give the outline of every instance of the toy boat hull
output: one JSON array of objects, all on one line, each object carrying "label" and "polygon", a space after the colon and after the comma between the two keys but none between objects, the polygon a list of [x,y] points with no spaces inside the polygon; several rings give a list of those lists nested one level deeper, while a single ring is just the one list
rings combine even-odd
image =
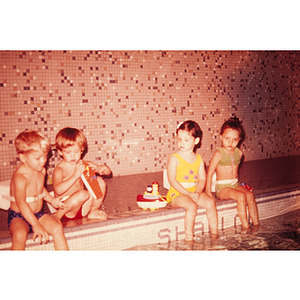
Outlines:
[{"label": "toy boat hull", "polygon": [[147,209],[154,210],[156,209],[165,207],[167,204],[167,202],[163,200],[158,197],[157,199],[145,199],[143,195],[138,195],[137,198],[137,203],[139,207],[145,210]]}]

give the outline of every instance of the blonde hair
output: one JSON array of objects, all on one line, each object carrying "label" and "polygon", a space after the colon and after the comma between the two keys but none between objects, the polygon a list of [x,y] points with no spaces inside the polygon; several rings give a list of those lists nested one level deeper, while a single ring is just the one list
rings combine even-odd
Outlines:
[{"label": "blonde hair", "polygon": [[73,143],[78,143],[83,153],[86,149],[87,145],[87,141],[85,136],[79,129],[67,127],[61,130],[60,130],[56,136],[55,145],[56,149],[62,151],[62,150],[71,146],[75,144]]},{"label": "blonde hair", "polygon": [[48,139],[38,132],[34,130],[26,130],[21,133],[16,137],[15,142],[15,146],[17,153],[18,154],[22,154],[27,153],[31,151],[35,151],[37,147],[41,147],[42,151],[46,153],[47,153],[51,150],[50,145]]}]

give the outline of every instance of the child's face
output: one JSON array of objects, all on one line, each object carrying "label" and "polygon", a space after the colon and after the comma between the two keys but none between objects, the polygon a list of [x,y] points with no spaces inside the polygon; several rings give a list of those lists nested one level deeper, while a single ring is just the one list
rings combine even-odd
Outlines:
[{"label": "child's face", "polygon": [[47,153],[42,150],[40,146],[36,146],[35,149],[27,153],[21,154],[19,154],[19,159],[20,157],[21,162],[29,168],[35,171],[39,171],[38,172],[42,171],[47,161]]},{"label": "child's face", "polygon": [[190,135],[188,131],[184,130],[178,130],[177,137],[177,141],[179,150],[184,151],[188,151],[193,150],[195,145],[196,145],[200,142],[200,138],[195,138],[191,135]]},{"label": "child's face", "polygon": [[229,150],[231,150],[235,148],[238,144],[240,140],[239,132],[237,130],[229,128],[227,128],[227,130],[226,128],[221,136],[220,134],[220,138],[223,144],[223,148],[224,147]]},{"label": "child's face", "polygon": [[73,145],[63,149],[62,151],[58,151],[65,161],[73,165],[74,165],[80,160],[82,152],[80,147],[78,143],[74,143]]}]

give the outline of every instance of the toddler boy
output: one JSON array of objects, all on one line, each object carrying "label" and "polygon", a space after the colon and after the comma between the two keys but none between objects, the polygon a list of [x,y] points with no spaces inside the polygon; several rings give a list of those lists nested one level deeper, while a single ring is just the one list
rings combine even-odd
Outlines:
[{"label": "toddler boy", "polygon": [[14,173],[11,180],[10,187],[11,204],[8,213],[8,225],[12,238],[12,250],[24,250],[28,233],[33,231],[33,241],[37,238],[40,244],[44,241],[46,244],[49,240],[48,234],[52,235],[55,249],[58,250],[68,250],[67,242],[64,235],[62,223],[57,217],[46,214],[42,211],[43,203],[43,199],[48,202],[57,209],[67,209],[66,205],[57,198],[53,198],[47,191],[44,186],[45,176],[46,173],[45,166],[50,148],[48,140],[36,131],[24,131],[18,135],[15,141],[15,145],[18,156],[21,162],[21,164]]},{"label": "toddler boy", "polygon": [[[91,194],[85,189],[81,176],[87,167],[83,164],[81,159],[87,148],[87,141],[83,133],[79,130],[75,128],[71,128],[67,127],[59,131],[56,137],[56,141],[55,146],[62,160],[55,168],[53,174],[53,184],[55,196],[63,197],[64,203],[69,207],[66,209],[60,209],[53,214],[60,219],[63,217],[69,219],[74,219],[81,218],[85,216],[90,219],[107,220],[107,215],[103,210],[99,210],[105,196],[106,188],[106,184],[102,177],[97,176],[97,180],[102,192],[102,196],[97,199],[93,198]],[[111,174],[111,169],[105,165],[97,165],[91,162],[87,162],[90,167],[101,176]]]}]

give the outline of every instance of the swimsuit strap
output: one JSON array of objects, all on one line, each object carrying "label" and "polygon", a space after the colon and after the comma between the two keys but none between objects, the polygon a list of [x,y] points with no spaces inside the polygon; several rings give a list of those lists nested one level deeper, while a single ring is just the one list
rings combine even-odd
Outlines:
[{"label": "swimsuit strap", "polygon": [[[35,202],[39,200],[44,198],[46,196],[46,192],[44,192],[42,193],[37,196],[32,196],[26,197],[26,202]],[[2,199],[3,198],[12,202],[15,202],[15,198],[12,196],[6,195],[2,195]]]}]

